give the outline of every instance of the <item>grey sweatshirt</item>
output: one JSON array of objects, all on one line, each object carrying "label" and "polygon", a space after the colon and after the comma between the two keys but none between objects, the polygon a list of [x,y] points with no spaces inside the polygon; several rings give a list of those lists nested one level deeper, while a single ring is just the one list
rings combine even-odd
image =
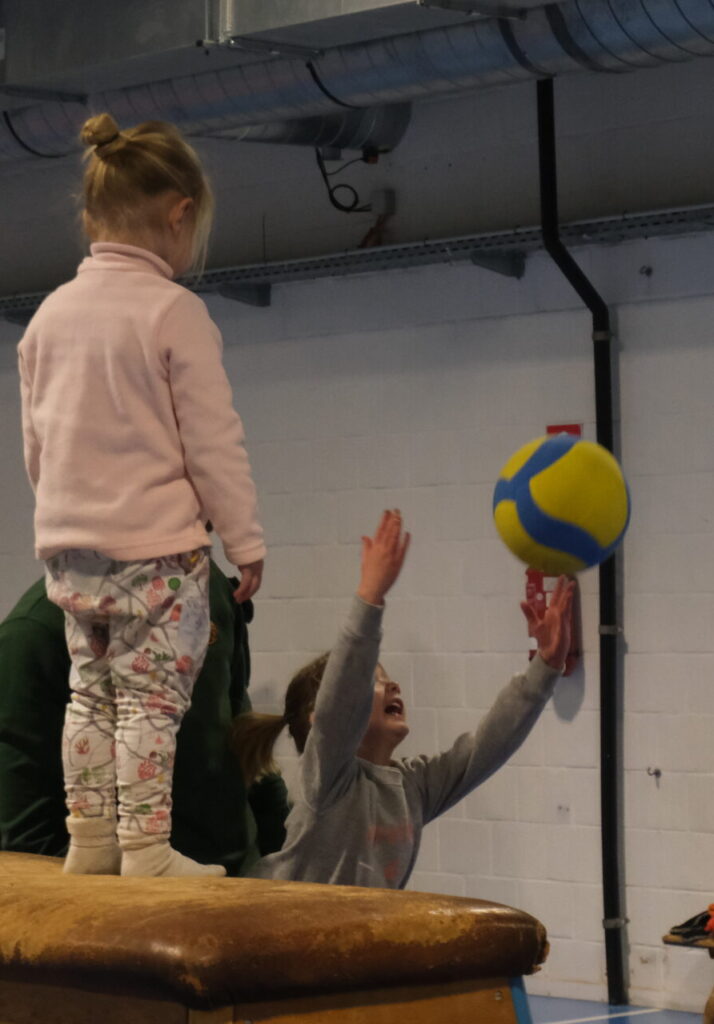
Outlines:
[{"label": "grey sweatshirt", "polygon": [[287,836],[282,850],[260,860],[252,872],[256,877],[375,887],[404,888],[415,864],[423,826],[445,812],[495,772],[524,741],[552,693],[558,673],[536,655],[525,673],[516,675],[501,692],[475,732],[461,735],[449,750],[431,757],[417,756],[379,766],[359,758],[356,753],[368,723],[372,707],[374,675],[378,661],[383,608],[370,605],[355,597],[349,617],[327,662],[315,707],[314,722],[302,757],[298,791],[286,824]]}]

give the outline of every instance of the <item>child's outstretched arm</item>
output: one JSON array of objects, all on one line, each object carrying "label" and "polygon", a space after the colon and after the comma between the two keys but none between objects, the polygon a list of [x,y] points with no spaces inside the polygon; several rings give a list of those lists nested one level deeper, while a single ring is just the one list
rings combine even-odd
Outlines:
[{"label": "child's outstretched arm", "polygon": [[575,584],[560,576],[548,608],[540,612],[533,604],[524,602],[521,606],[538,641],[538,655],[523,673],[517,674],[502,690],[474,733],[467,733],[459,737],[450,749],[433,757],[412,758],[404,763],[407,774],[411,774],[421,794],[425,823],[439,816],[487,779],[510,758],[526,738],[552,694],[556,681],[563,667],[570,640],[570,610]]},{"label": "child's outstretched arm", "polygon": [[403,533],[401,515],[395,511],[384,512],[374,537],[362,537],[362,562],[358,589],[347,619],[330,654],[322,679],[313,715],[312,728],[301,760],[301,780],[306,801],[315,810],[324,808],[350,784],[356,767],[356,753],[368,723],[372,707],[374,674],[378,663],[384,597],[399,575],[409,544],[409,535]]}]

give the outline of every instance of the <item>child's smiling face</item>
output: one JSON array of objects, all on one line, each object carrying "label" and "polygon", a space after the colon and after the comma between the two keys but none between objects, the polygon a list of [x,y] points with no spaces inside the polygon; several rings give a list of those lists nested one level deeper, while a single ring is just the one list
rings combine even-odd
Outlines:
[{"label": "child's smiling face", "polygon": [[375,675],[372,710],[360,749],[360,756],[376,763],[386,763],[396,747],[409,733],[404,705],[399,684],[390,679],[382,666],[378,664]]}]

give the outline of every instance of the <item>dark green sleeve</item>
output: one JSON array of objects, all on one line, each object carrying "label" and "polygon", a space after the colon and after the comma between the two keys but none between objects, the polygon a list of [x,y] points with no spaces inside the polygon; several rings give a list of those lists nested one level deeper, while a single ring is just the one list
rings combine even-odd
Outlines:
[{"label": "dark green sleeve", "polygon": [[290,810],[286,785],[281,775],[276,773],[265,776],[252,784],[248,792],[248,798],[256,822],[258,833],[258,844],[261,856],[278,851],[282,848],[286,836],[285,821]]},{"label": "dark green sleeve", "polygon": [[69,697],[69,659],[62,631],[58,633],[31,619],[9,619],[0,626],[0,849],[59,856],[64,854],[68,841],[64,823],[66,815],[61,757],[61,741],[65,710]]},{"label": "dark green sleeve", "polygon": [[[233,620],[234,638],[231,668],[231,686],[230,697],[233,716],[251,710],[251,703],[247,692],[249,683],[251,666],[248,631],[247,624],[253,620],[254,606],[250,600],[238,606],[233,600]],[[238,579],[231,579],[231,587],[238,584]]]},{"label": "dark green sleeve", "polygon": [[234,714],[234,690],[238,682],[234,668],[236,631],[235,608],[231,586],[222,572],[212,562],[210,584],[211,634],[204,664],[194,686],[191,703],[178,731],[173,787],[172,843],[180,852],[201,862],[223,864],[230,875],[243,875],[259,856],[255,823],[249,804],[244,782],[230,744],[231,727]]},{"label": "dark green sleeve", "polygon": [[[281,850],[286,835],[284,824],[290,809],[286,786],[281,775],[277,773],[266,776],[249,787],[248,800],[255,819],[258,833],[258,844],[261,856]],[[235,615],[236,633],[234,653],[233,700],[234,715],[252,710],[251,703],[247,688],[250,674],[250,657],[247,624],[253,617],[253,602],[247,602],[242,606],[237,606]]]}]

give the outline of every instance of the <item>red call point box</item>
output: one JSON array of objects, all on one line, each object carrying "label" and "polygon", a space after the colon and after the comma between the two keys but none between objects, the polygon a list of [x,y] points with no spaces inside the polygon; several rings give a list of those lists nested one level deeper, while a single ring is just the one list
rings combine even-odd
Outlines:
[{"label": "red call point box", "polygon": [[582,424],[556,424],[546,426],[546,435],[556,435],[560,433],[565,433],[580,437],[582,436]]}]

